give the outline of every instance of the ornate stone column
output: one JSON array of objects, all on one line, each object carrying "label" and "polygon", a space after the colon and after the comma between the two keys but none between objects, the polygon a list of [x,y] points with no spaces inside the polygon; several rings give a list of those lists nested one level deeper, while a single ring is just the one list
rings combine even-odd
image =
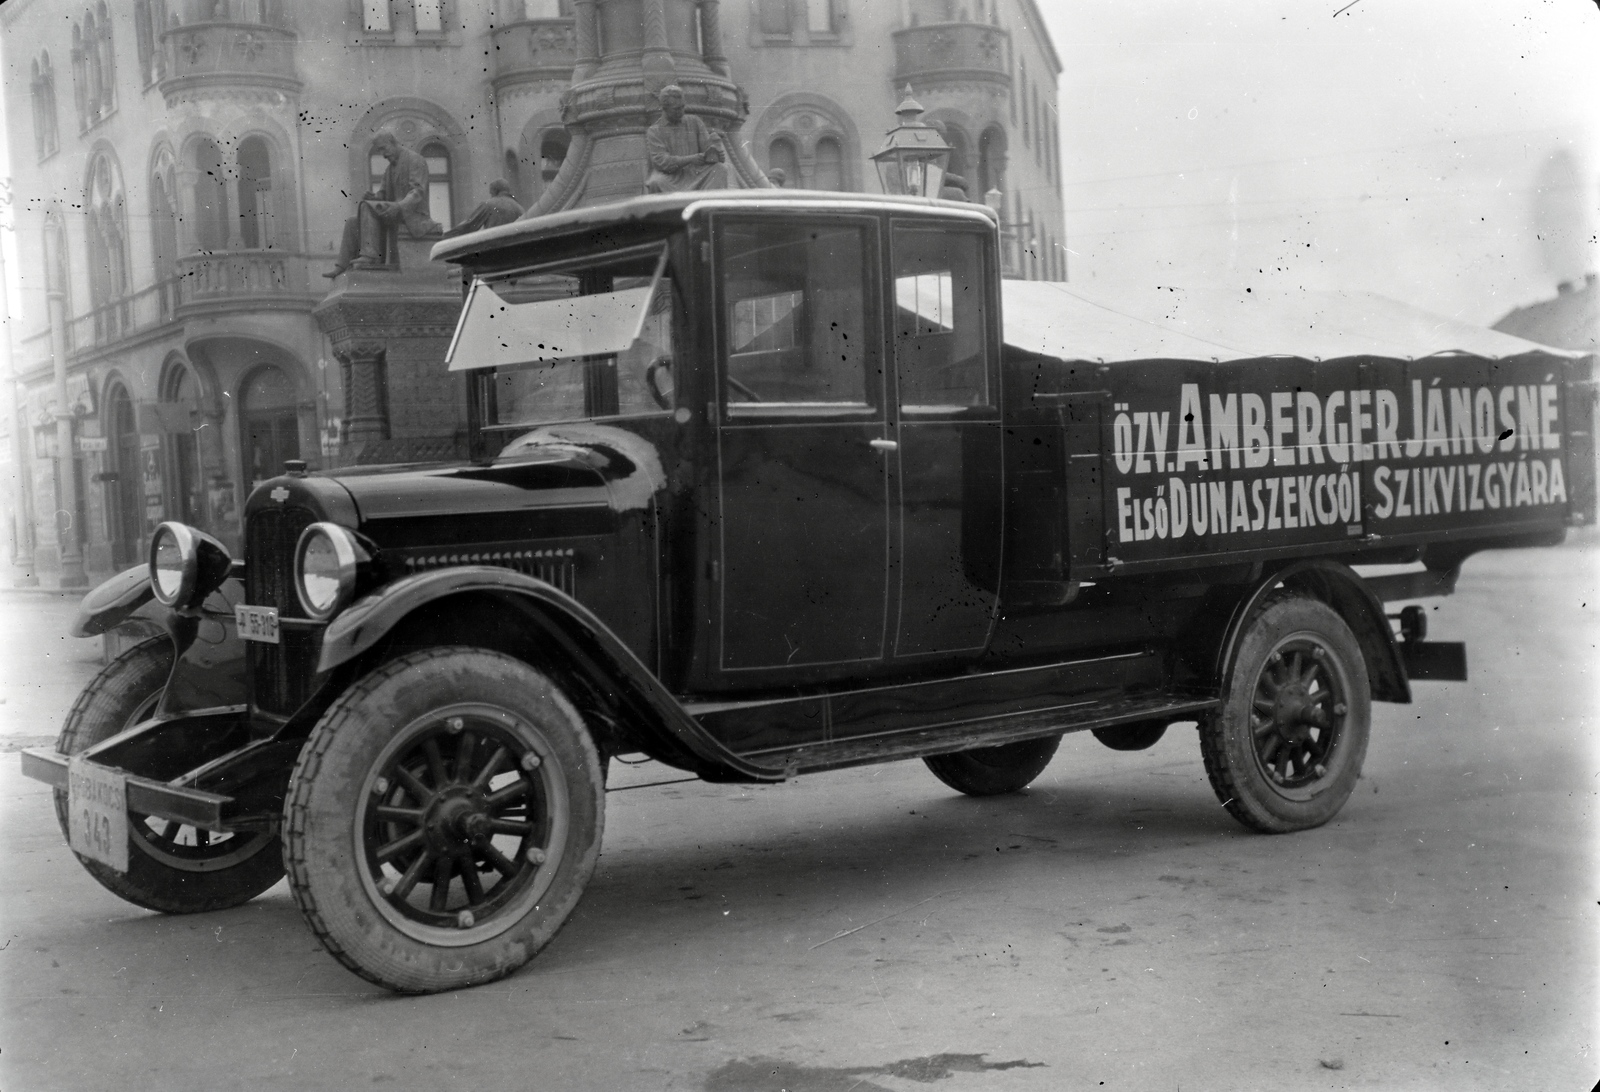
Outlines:
[{"label": "ornate stone column", "polygon": [[592,77],[600,59],[598,44],[596,0],[574,0],[576,42],[575,47],[576,61],[572,79],[574,84]]},{"label": "ornate stone column", "polygon": [[709,70],[726,77],[730,72],[728,60],[724,52],[720,24],[719,0],[700,0],[699,6],[702,58]]},{"label": "ornate stone column", "polygon": [[643,42],[641,57],[641,70],[646,91],[653,96],[663,87],[675,81],[676,67],[669,45],[666,24],[665,0],[642,0]]},{"label": "ornate stone column", "polygon": [[375,340],[360,340],[349,343],[336,352],[341,364],[346,412],[345,445],[352,448],[364,447],[367,441],[387,439],[388,430],[383,397],[385,343]]}]

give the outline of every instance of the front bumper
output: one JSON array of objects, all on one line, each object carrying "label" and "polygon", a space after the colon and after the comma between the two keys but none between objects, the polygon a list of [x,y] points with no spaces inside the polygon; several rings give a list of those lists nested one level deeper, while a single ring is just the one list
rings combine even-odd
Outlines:
[{"label": "front bumper", "polygon": [[[227,813],[233,810],[233,797],[186,787],[176,786],[131,774],[124,774],[127,786],[127,803],[131,811],[215,831],[231,830]],[[42,747],[22,750],[21,770],[23,775],[63,790],[67,789],[69,756]]]}]

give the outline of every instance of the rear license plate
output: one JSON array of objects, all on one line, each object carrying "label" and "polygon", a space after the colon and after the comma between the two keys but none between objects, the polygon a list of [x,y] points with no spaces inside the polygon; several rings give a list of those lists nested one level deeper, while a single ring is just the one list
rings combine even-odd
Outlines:
[{"label": "rear license plate", "polygon": [[236,605],[235,610],[237,630],[240,637],[246,640],[275,644],[279,644],[279,618],[277,608],[243,605]]},{"label": "rear license plate", "polygon": [[84,857],[101,863],[120,873],[126,873],[129,866],[129,826],[126,797],[126,778],[124,774],[80,758],[72,758],[68,767],[69,844],[73,850]]}]

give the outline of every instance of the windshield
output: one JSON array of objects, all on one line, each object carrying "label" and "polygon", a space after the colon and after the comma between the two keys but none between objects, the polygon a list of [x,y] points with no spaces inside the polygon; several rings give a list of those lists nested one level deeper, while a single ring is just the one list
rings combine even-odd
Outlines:
[{"label": "windshield", "polygon": [[657,413],[673,409],[672,354],[673,282],[667,266],[665,244],[475,280],[446,359],[450,371],[493,369],[491,380],[483,385],[483,423],[487,429],[508,430],[575,418]]}]

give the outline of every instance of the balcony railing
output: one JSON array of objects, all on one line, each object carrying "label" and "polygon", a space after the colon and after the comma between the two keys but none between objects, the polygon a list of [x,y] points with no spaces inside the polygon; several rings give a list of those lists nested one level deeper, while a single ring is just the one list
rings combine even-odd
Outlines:
[{"label": "balcony railing", "polygon": [[1007,65],[1008,32],[996,26],[973,23],[943,23],[912,27],[894,32],[897,86],[909,82],[916,88],[960,82],[980,81],[1010,86],[1010,77]]},{"label": "balcony railing", "polygon": [[497,90],[515,84],[549,80],[569,82],[576,59],[576,37],[575,20],[571,17],[525,20],[495,29],[492,33],[493,83]]},{"label": "balcony railing", "polygon": [[302,87],[295,68],[295,33],[282,26],[268,23],[211,21],[174,26],[161,34],[166,71],[158,86],[167,98],[199,91],[250,88],[295,93]]},{"label": "balcony railing", "polygon": [[178,259],[177,316],[182,317],[197,311],[242,310],[280,307],[299,308],[312,303],[308,286],[309,259],[306,255],[276,250],[228,250],[189,255]]},{"label": "balcony railing", "polygon": [[67,324],[66,339],[68,352],[84,351],[116,342],[150,328],[172,321],[175,317],[178,295],[178,278],[163,279],[142,290],[117,299],[74,317]]}]

